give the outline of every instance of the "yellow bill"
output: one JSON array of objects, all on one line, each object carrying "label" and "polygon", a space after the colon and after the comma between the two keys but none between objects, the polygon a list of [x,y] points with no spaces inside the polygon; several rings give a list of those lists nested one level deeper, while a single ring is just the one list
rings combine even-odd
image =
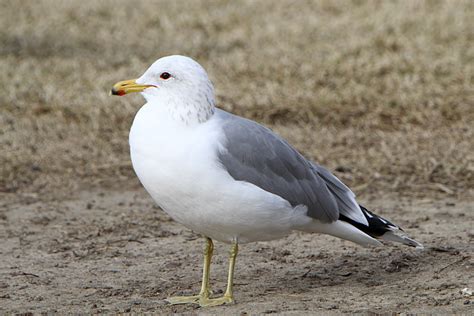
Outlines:
[{"label": "yellow bill", "polygon": [[136,83],[136,79],[132,79],[130,80],[120,81],[114,85],[111,91],[111,95],[115,95],[122,96],[126,94],[138,92],[141,92],[147,88],[152,87],[156,87],[153,85],[146,85],[138,84]]}]

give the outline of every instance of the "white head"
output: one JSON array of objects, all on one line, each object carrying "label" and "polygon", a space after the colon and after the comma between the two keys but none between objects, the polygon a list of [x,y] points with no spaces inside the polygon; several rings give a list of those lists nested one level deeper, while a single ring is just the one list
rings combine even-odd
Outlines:
[{"label": "white head", "polygon": [[160,58],[149,67],[141,77],[135,80],[122,81],[114,85],[112,90],[112,94],[121,96],[133,92],[140,92],[146,99],[149,103],[153,103],[157,106],[163,106],[169,109],[175,118],[183,120],[187,123],[192,121],[203,122],[207,120],[214,112],[214,88],[206,72],[200,64],[188,57],[177,55],[173,55]]}]

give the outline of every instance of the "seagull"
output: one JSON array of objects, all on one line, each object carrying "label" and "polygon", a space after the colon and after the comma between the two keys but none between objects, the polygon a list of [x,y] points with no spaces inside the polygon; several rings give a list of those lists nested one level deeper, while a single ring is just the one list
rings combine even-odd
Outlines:
[{"label": "seagull", "polygon": [[[177,55],[160,58],[149,67],[140,78],[115,83],[110,94],[121,96],[131,93],[140,92],[147,102],[140,108],[135,117],[129,135],[131,159],[134,170],[145,189],[153,199],[171,218],[205,237],[205,248],[201,290],[197,295],[171,297],[166,300],[172,304],[194,303],[203,307],[220,305],[234,302],[233,289],[234,268],[238,250],[238,245],[258,241],[266,241],[284,237],[295,231],[327,234],[357,243],[363,246],[381,246],[380,239],[397,242],[419,248],[424,246],[406,235],[401,228],[358,204],[352,191],[327,169],[307,159],[286,141],[269,129],[251,120],[231,114],[216,107],[214,88],[204,68],[191,58]],[[222,297],[212,298],[209,282],[210,268],[214,245],[213,240],[230,244],[229,270],[226,290]]]}]

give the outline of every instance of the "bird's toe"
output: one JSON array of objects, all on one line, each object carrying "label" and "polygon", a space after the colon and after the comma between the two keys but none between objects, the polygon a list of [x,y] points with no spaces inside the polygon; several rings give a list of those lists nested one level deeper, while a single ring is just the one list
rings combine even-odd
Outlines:
[{"label": "bird's toe", "polygon": [[207,307],[216,306],[233,303],[234,301],[233,297],[224,295],[223,297],[211,299],[209,298],[203,298],[199,301],[199,305],[202,307]]},{"label": "bird's toe", "polygon": [[168,299],[164,300],[173,305],[180,304],[200,304],[201,295],[195,295],[193,296],[178,296],[167,298]]}]

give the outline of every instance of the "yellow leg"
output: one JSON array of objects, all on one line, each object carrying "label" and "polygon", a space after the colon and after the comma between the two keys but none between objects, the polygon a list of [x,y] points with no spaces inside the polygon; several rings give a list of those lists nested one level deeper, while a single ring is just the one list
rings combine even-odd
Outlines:
[{"label": "yellow leg", "polygon": [[238,252],[238,244],[236,243],[232,245],[230,253],[229,262],[228,280],[226,290],[222,297],[213,299],[210,298],[211,292],[209,289],[209,279],[210,265],[213,252],[213,243],[210,238],[206,238],[207,242],[204,255],[204,261],[202,283],[201,290],[198,295],[188,296],[178,296],[169,298],[165,300],[172,304],[182,304],[191,303],[198,304],[202,307],[223,305],[234,301],[233,296],[233,282],[235,263]]},{"label": "yellow leg", "polygon": [[223,296],[219,298],[211,299],[202,297],[199,303],[202,307],[209,306],[216,306],[234,302],[233,295],[233,282],[235,263],[238,252],[238,244],[234,243],[231,248],[229,260],[229,264],[228,279],[226,290]]},{"label": "yellow leg", "polygon": [[212,240],[206,237],[206,246],[204,252],[204,259],[203,270],[201,291],[198,295],[188,296],[177,296],[166,299],[166,301],[172,304],[181,304],[192,303],[199,304],[201,299],[208,299],[211,293],[209,289],[209,277],[211,260],[213,253],[214,246]]}]

